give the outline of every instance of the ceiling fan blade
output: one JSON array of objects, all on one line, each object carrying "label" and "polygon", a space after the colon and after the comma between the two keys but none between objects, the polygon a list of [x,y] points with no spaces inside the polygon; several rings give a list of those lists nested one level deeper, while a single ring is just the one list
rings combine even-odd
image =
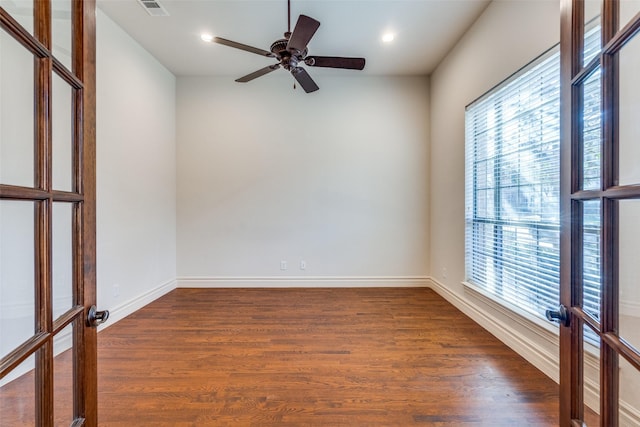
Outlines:
[{"label": "ceiling fan blade", "polygon": [[239,49],[253,53],[263,56],[270,57],[275,57],[275,55],[271,52],[261,49],[229,40],[222,38],[218,37],[214,37],[213,41],[220,44]]},{"label": "ceiling fan blade", "polygon": [[293,31],[289,39],[287,46],[287,51],[294,51],[303,52],[320,25],[320,22],[305,15],[300,15]]},{"label": "ceiling fan blade", "polygon": [[319,89],[319,88],[304,68],[300,67],[297,67],[293,69],[292,68],[291,73],[299,84],[300,84],[307,94],[308,93],[313,92]]},{"label": "ceiling fan blade", "polygon": [[239,78],[234,81],[238,82],[245,83],[269,73],[278,69],[281,66],[278,64],[273,64],[275,65],[268,66],[258,70],[243,77]]},{"label": "ceiling fan blade", "polygon": [[323,67],[338,68],[347,69],[362,70],[365,65],[365,59],[363,58],[334,57],[323,56],[309,56],[305,58],[305,64],[310,66]]}]

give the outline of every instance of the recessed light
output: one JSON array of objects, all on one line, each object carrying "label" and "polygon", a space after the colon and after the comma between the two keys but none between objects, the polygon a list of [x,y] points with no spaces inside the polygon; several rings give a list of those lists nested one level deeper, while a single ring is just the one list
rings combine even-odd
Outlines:
[{"label": "recessed light", "polygon": [[210,42],[213,41],[213,35],[205,33],[201,34],[201,39],[206,42]]},{"label": "recessed light", "polygon": [[387,33],[382,36],[382,41],[386,43],[389,43],[393,41],[395,37],[396,36],[392,33]]}]

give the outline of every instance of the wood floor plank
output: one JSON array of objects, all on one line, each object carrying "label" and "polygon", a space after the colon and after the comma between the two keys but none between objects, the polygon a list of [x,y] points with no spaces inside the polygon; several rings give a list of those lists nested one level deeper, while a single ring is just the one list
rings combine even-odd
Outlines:
[{"label": "wood floor plank", "polygon": [[123,426],[139,423],[141,419],[154,426],[247,425],[303,426],[308,425],[346,426],[467,425],[556,425],[558,392],[556,384],[429,289],[363,289],[178,289],[100,334],[100,419],[103,426]]},{"label": "wood floor plank", "polygon": [[395,426],[419,425],[440,426],[556,426],[558,410],[558,385],[432,291],[424,288],[356,288],[352,289],[178,289],[166,295],[99,334],[99,418],[101,426]]}]

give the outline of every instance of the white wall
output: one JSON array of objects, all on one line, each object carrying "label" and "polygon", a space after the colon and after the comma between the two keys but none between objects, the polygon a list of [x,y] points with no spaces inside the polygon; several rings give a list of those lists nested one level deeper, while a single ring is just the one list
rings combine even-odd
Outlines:
[{"label": "white wall", "polygon": [[97,276],[99,309],[111,309],[112,323],[134,311],[175,286],[176,270],[176,240],[175,94],[175,77],[99,9],[97,23]]},{"label": "white wall", "polygon": [[493,304],[490,300],[463,287],[465,277],[464,206],[464,122],[465,106],[541,54],[559,41],[559,1],[494,1],[490,5],[434,72],[431,78],[431,161],[430,166],[431,194],[430,206],[431,248],[430,270],[436,290],[554,379],[558,378],[557,356],[558,352],[557,337],[551,325],[533,323]]},{"label": "white wall", "polygon": [[526,1],[494,1],[433,73],[431,80],[431,156],[430,170],[431,184],[431,274],[448,288],[457,293],[462,293],[461,282],[465,279],[464,255],[464,107],[559,41],[559,1]]},{"label": "white wall", "polygon": [[[425,278],[428,264],[428,171],[429,107],[428,78],[422,77],[315,76],[321,90],[311,94],[292,89],[293,81],[287,73],[279,71],[244,85],[234,82],[232,77],[198,78],[179,78],[177,106],[178,128],[178,266],[179,286],[220,285],[269,286],[269,278],[286,276],[275,285],[352,285],[365,276],[371,278],[361,283],[397,285],[414,283],[403,278]],[[280,270],[280,260],[288,260],[288,270]],[[299,269],[300,260],[307,261],[306,270]]]},{"label": "white wall", "polygon": [[[553,379],[558,380],[558,349],[557,329],[543,321],[533,321],[500,306],[484,296],[461,285],[465,278],[464,251],[464,122],[465,106],[525,65],[540,54],[559,42],[560,8],[557,0],[523,1],[493,1],[431,76],[431,154],[430,173],[431,191],[430,208],[431,248],[430,269],[434,288],[471,317],[526,358]],[[637,385],[640,380],[630,376],[631,369],[624,367],[626,373],[621,390],[621,425],[636,425],[640,420],[640,410],[630,407],[637,399]],[[595,348],[585,356],[585,401],[591,406],[597,408],[598,354]],[[628,336],[637,345],[637,334],[631,332],[638,320],[622,317],[623,324],[629,332]],[[630,219],[638,210],[627,205],[620,222],[629,225]],[[625,277],[631,277],[629,258],[623,258],[620,263],[627,268],[620,273]],[[629,283],[623,285],[622,293],[631,294]],[[630,306],[623,301],[623,307]]]},{"label": "white wall", "polygon": [[431,250],[430,269],[435,288],[473,318],[553,378],[557,378],[557,338],[551,326],[533,324],[493,305],[489,300],[464,288],[461,284],[465,278],[464,213],[464,122],[465,106],[541,54],[559,41],[559,1],[494,1],[490,5],[442,62],[431,76],[431,157],[430,170],[431,192],[430,206]]},{"label": "white wall", "polygon": [[431,247],[430,269],[434,288],[463,311],[534,364],[552,378],[558,380],[558,341],[553,326],[531,322],[499,306],[481,295],[464,288],[462,284],[465,278],[464,203],[465,168],[464,155],[465,136],[464,125],[465,106],[541,54],[559,41],[559,1],[494,1],[490,5],[436,69],[431,78],[431,156],[430,171],[431,191],[430,208]]}]

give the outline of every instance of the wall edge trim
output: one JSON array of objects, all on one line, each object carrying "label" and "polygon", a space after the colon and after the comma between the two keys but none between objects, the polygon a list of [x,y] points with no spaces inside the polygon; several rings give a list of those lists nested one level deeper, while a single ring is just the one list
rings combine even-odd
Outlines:
[{"label": "wall edge trim", "polygon": [[[515,351],[542,372],[558,384],[559,378],[558,354],[553,354],[537,345],[535,341],[517,334],[506,324],[488,313],[477,305],[453,292],[431,276],[429,282],[431,288],[437,293],[509,347]],[[496,302],[494,309],[509,317],[515,322],[525,325],[538,335],[551,341],[557,341],[557,337],[545,329],[515,314],[503,309]],[[486,303],[491,305],[491,301]]]},{"label": "wall edge trim", "polygon": [[[507,325],[489,314],[478,306],[456,294],[432,277],[427,280],[431,288],[437,293],[509,347],[515,351],[533,365],[557,383],[559,379],[559,364],[558,357],[539,347],[534,341],[515,334]],[[540,337],[552,340],[554,335],[550,331],[488,299],[482,301],[497,311],[509,317],[515,322],[528,327]],[[640,424],[640,410],[622,399],[620,403],[620,416],[622,425],[633,425]],[[589,379],[585,380],[584,401],[598,413],[599,401],[599,392],[597,383]],[[595,356],[586,351],[584,357],[585,363],[593,369],[598,367],[599,360]]]},{"label": "wall edge trim", "polygon": [[245,277],[239,276],[212,276],[208,277],[177,277],[177,288],[305,288],[330,287],[346,287],[428,287],[428,276],[249,276]]},{"label": "wall edge trim", "polygon": [[176,289],[176,279],[171,279],[121,304],[112,308],[109,308],[110,315],[108,321],[98,327],[98,332],[116,323],[169,292]]}]

